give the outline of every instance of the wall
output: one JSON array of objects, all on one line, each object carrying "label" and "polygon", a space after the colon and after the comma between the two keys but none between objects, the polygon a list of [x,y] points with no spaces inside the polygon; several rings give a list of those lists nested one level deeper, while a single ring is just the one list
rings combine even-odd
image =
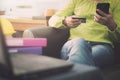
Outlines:
[{"label": "wall", "polygon": [[[5,10],[6,11],[6,15],[13,16],[25,17],[38,16],[42,16],[47,8],[52,8],[56,10],[58,10],[65,6],[69,0],[1,0],[0,6],[0,10]],[[25,4],[26,7],[24,7]]]}]

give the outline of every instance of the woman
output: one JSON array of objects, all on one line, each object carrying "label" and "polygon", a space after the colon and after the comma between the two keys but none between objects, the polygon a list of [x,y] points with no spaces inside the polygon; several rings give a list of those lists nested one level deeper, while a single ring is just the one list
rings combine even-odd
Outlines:
[{"label": "woman", "polygon": [[[114,52],[113,50],[114,46],[114,42],[118,42],[120,38],[120,16],[119,18],[120,10],[120,6],[119,8],[120,3],[119,0],[71,0],[69,4],[63,9],[58,12],[54,15],[53,15],[49,21],[49,25],[53,27],[54,26],[58,28],[62,27],[65,28],[70,28],[70,34],[71,32],[70,40],[64,44],[64,45],[61,51],[61,56],[62,58],[76,63],[80,63],[90,65],[101,67],[105,67],[113,64],[114,60]],[[96,7],[97,3],[106,3],[104,2],[110,3],[110,10],[108,14],[107,14],[102,11],[98,9],[96,11]],[[86,23],[82,23],[79,19],[74,19],[76,18],[86,18]],[[97,11],[98,13],[95,12]]]}]

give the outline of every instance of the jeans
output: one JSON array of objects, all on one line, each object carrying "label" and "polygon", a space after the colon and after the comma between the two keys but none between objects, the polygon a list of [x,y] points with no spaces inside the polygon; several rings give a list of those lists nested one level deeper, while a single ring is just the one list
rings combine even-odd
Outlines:
[{"label": "jeans", "polygon": [[111,45],[105,43],[93,42],[89,42],[81,38],[76,38],[71,40],[70,40],[65,43],[62,48],[61,53],[61,58],[65,60],[71,61],[77,63],[85,64],[99,67],[104,67],[112,65],[114,61],[114,54],[113,49]]}]

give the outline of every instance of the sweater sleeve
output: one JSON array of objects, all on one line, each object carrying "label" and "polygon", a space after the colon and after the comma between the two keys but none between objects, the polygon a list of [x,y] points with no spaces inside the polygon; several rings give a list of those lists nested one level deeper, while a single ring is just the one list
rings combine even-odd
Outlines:
[{"label": "sweater sleeve", "polygon": [[115,40],[112,41],[116,43],[117,42],[115,41],[120,42],[120,16],[119,18],[120,13],[120,9],[119,4],[120,6],[120,1],[118,0],[116,0],[115,4],[113,5],[115,6],[112,13],[113,13],[113,17],[117,25],[117,29],[116,27],[115,31],[110,31],[111,35],[111,38]]},{"label": "sweater sleeve", "polygon": [[49,22],[49,26],[54,27],[60,28],[61,27],[67,27],[62,23],[66,16],[70,16],[74,14],[75,2],[77,0],[72,0],[63,8],[65,9],[62,9],[59,11],[54,15],[50,18]]}]

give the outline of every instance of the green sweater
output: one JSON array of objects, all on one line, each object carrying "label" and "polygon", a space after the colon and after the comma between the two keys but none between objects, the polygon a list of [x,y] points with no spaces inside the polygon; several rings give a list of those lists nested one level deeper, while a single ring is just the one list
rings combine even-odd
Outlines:
[{"label": "green sweater", "polygon": [[115,31],[111,31],[106,27],[108,26],[105,26],[94,21],[94,14],[96,11],[96,4],[98,3],[94,2],[93,2],[89,0],[71,0],[65,8],[59,11],[54,15],[53,15],[49,21],[49,26],[54,27],[54,26],[58,28],[61,27],[66,27],[64,28],[68,27],[61,23],[65,17],[66,16],[70,16],[74,14],[75,15],[81,18],[86,18],[86,23],[83,23],[79,25],[79,26],[75,28],[71,28],[70,31],[71,35],[70,38],[74,38],[79,37],[83,38],[89,41],[95,42],[99,42],[108,43],[113,45],[114,42],[120,42],[120,15],[119,17],[120,13],[120,1],[118,0],[102,0],[102,2],[109,2],[110,4],[110,11],[112,11],[113,15],[113,17],[117,25],[117,27]]}]

